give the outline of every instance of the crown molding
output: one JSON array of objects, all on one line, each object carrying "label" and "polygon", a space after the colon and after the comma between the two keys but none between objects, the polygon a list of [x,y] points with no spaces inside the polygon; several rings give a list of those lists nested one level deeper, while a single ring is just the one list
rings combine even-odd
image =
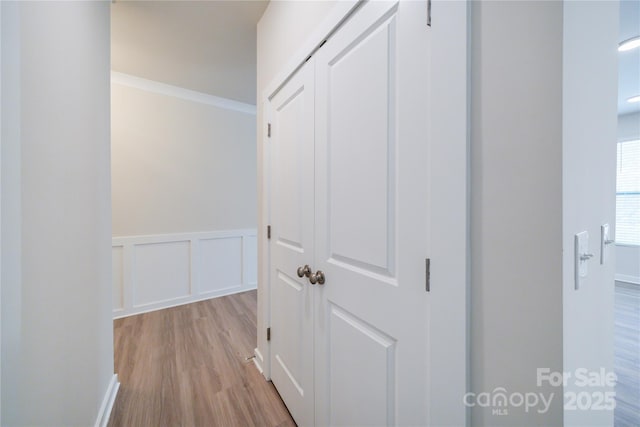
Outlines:
[{"label": "crown molding", "polygon": [[119,72],[111,71],[111,82],[117,84],[155,93],[182,99],[242,113],[256,115],[256,106],[251,104],[212,95],[183,88]]}]

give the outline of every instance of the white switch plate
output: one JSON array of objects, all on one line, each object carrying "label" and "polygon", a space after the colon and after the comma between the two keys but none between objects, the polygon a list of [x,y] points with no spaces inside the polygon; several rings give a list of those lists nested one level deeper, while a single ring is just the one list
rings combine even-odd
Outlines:
[{"label": "white switch plate", "polygon": [[588,272],[588,260],[582,258],[583,255],[588,254],[588,240],[589,236],[587,231],[583,231],[575,235],[575,247],[574,251],[575,263],[575,290],[579,289],[583,278],[587,276]]},{"label": "white switch plate", "polygon": [[607,243],[610,239],[609,224],[603,224],[601,227],[600,251],[600,264],[604,264],[608,257],[608,249],[609,245]]}]

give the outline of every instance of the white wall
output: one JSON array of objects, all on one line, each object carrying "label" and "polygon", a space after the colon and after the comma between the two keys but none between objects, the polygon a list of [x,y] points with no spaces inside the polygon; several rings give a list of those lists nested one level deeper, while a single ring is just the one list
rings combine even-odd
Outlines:
[{"label": "white wall", "polygon": [[[297,54],[310,35],[323,21],[337,2],[333,1],[276,1],[270,2],[258,24],[257,33],[257,97],[258,101],[257,118],[257,158],[262,159],[265,131],[262,127],[264,110],[262,104],[264,92],[284,66]],[[269,297],[265,290],[264,286],[258,286],[258,333],[257,358],[259,364],[267,346],[266,339],[266,320],[270,314],[265,311],[266,302]],[[262,180],[258,185],[258,248],[265,247],[267,225],[263,221],[265,197]],[[263,250],[258,252],[258,265],[263,266],[265,262]],[[263,177],[262,161],[257,164],[257,177]],[[266,277],[259,276],[258,281],[264,281]],[[267,369],[263,364],[260,369]]]},{"label": "white wall", "polygon": [[[113,310],[115,318],[256,288],[257,249],[255,244],[256,208],[256,189],[255,106],[125,74],[112,72],[112,144],[113,262]],[[219,248],[213,252],[205,249],[215,244]]]},{"label": "white wall", "polygon": [[640,138],[640,113],[634,113],[618,116],[618,138],[616,142],[620,142],[624,141],[635,140]]},{"label": "white wall", "polygon": [[[256,228],[256,158],[255,137],[256,133],[255,108],[246,104],[227,102],[229,109],[211,96],[173,87],[175,97],[157,90],[167,86],[148,81],[129,79],[123,84],[119,79],[112,86],[112,176],[113,236],[128,236]],[[237,111],[244,106],[244,111]]]},{"label": "white wall", "polygon": [[21,318],[20,314],[21,296],[21,274],[20,261],[21,243],[20,232],[21,228],[20,205],[21,194],[20,187],[20,143],[19,139],[20,71],[19,64],[20,46],[17,40],[19,33],[19,9],[15,3],[10,4],[2,3],[2,44],[1,48],[2,64],[2,152],[0,156],[2,162],[1,171],[2,175],[0,196],[2,200],[1,208],[2,232],[1,238],[2,252],[1,264],[2,284],[0,301],[2,305],[0,325],[2,329],[2,375],[0,384],[2,403],[2,420],[6,423],[9,416],[5,408],[17,407],[19,400],[17,392],[10,393],[5,389],[10,385],[18,385],[20,376]]},{"label": "white wall", "polygon": [[[616,245],[615,254],[617,280],[626,281],[632,281],[640,284],[640,246]],[[634,113],[623,115],[618,117],[618,137],[616,142],[621,142],[640,139],[640,113]]]},{"label": "white wall", "polygon": [[[2,48],[2,7],[0,7],[0,99],[4,99],[2,95],[2,54],[1,56]],[[1,180],[2,172],[2,130],[2,104],[0,101],[0,190],[2,187],[2,178]],[[2,297],[1,299],[2,291],[2,263],[0,262],[0,320],[2,317]],[[2,377],[2,329],[0,326],[0,380]],[[0,383],[0,425],[2,425],[2,388]],[[2,198],[0,195],[0,237],[2,234]],[[2,259],[2,246],[0,241],[0,260]]]},{"label": "white wall", "polygon": [[[616,146],[608,141],[616,140],[617,127],[618,23],[619,14],[618,2],[604,1],[582,1],[578,2],[564,2],[563,18],[564,32],[563,61],[563,247],[563,302],[564,308],[563,335],[564,371],[575,375],[567,383],[564,393],[590,393],[614,391],[610,388],[579,387],[575,379],[576,370],[582,368],[597,372],[601,367],[613,373],[614,280],[615,258],[611,247],[608,262],[600,265],[600,225],[607,223],[612,226],[615,222],[615,190]],[[574,267],[574,235],[582,231],[589,232],[589,251],[595,255],[588,263],[588,276],[582,280],[579,289],[575,290]],[[613,410],[565,410],[564,426],[613,425]]]},{"label": "white wall", "polygon": [[259,104],[266,87],[292,58],[307,40],[308,36],[312,33],[327,16],[337,1],[307,1],[285,0],[272,2],[268,6],[258,24],[257,51],[258,59],[257,80],[258,84],[257,95]]},{"label": "white wall", "polygon": [[[472,391],[489,392],[501,386],[508,391],[556,393],[550,410],[544,414],[508,408],[508,415],[493,415],[491,410],[477,407],[472,410],[472,425],[611,425],[612,411],[563,411],[563,388],[537,387],[536,372],[540,368],[575,374],[575,368],[612,369],[613,262],[599,266],[599,224],[614,222],[615,150],[605,141],[615,139],[617,3],[606,2],[474,2],[472,24],[472,115],[471,156],[472,190],[471,223]],[[590,249],[596,256],[589,264],[590,273],[581,291],[573,290],[573,235],[582,230],[590,231]],[[575,381],[569,381],[564,391],[586,391],[574,389]]]},{"label": "white wall", "polygon": [[[7,393],[4,388],[9,384],[18,384],[20,348],[21,341],[20,328],[20,282],[20,180],[19,121],[19,112],[16,107],[19,103],[19,86],[20,82],[19,71],[19,43],[15,43],[13,38],[19,34],[18,9],[15,5],[2,4],[2,44],[1,48],[2,64],[2,142],[0,158],[2,162],[1,171],[2,175],[0,196],[2,200],[1,208],[2,232],[1,238],[2,252],[1,264],[2,284],[0,301],[2,305],[0,325],[2,329],[1,337],[2,341],[2,375],[0,385],[3,411],[2,420],[6,423],[7,417],[5,408],[17,406],[18,400],[17,393]],[[14,185],[7,185],[8,180]]]},{"label": "white wall", "polygon": [[93,425],[113,379],[113,350],[111,312],[110,253],[111,232],[109,162],[109,2],[2,2],[2,192],[2,423],[8,425]]},{"label": "white wall", "polygon": [[[533,392],[553,393],[558,390],[536,387],[536,369],[546,367],[554,371],[562,371],[562,64],[562,2],[513,2],[472,2],[471,158],[471,390],[476,393],[491,392],[498,387],[506,388],[506,394]],[[473,407],[470,423],[475,426],[562,425],[562,397],[556,397],[547,413],[525,412],[524,407],[508,407],[508,415],[492,415],[492,408]]]}]

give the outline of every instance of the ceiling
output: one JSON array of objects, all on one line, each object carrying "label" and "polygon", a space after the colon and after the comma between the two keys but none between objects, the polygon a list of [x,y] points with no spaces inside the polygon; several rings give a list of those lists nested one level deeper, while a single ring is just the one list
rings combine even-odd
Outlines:
[{"label": "ceiling", "polygon": [[267,5],[267,0],[201,1],[140,1],[118,0],[112,5],[111,52],[112,70],[209,94],[252,104],[256,104],[256,26]]},{"label": "ceiling", "polygon": [[[633,50],[625,52],[619,52],[619,74],[618,111],[619,115],[640,112],[640,103],[629,104],[626,100],[630,97],[640,94],[640,49],[637,48]],[[624,0],[620,2],[620,25],[619,42],[640,35],[640,0]]]},{"label": "ceiling", "polygon": [[[188,1],[184,0],[164,1],[147,1],[117,0],[112,6],[112,69],[121,72],[205,93],[253,104],[256,104],[256,26],[267,5],[268,0]],[[640,94],[640,48],[619,53],[619,77],[618,114],[640,112],[640,103],[631,104],[626,102],[627,98]],[[620,25],[619,42],[640,34],[640,0],[622,0],[620,6]]]}]

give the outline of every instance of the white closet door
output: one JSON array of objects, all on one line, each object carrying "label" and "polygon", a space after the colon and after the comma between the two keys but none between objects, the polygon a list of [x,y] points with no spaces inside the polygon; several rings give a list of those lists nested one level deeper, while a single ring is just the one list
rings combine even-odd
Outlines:
[{"label": "white closet door", "polygon": [[305,426],[314,424],[313,339],[313,323],[314,297],[311,286],[306,277],[298,278],[297,268],[313,262],[314,161],[313,157],[314,133],[314,74],[313,61],[309,61],[287,82],[271,100],[272,107],[270,148],[271,160],[270,206],[272,227],[270,276],[271,290],[271,322],[272,380],[297,423]]},{"label": "white closet door", "polygon": [[316,426],[426,425],[428,412],[428,301],[425,289],[425,261],[428,239],[428,162],[429,148],[426,82],[429,77],[428,59],[429,44],[425,2],[373,2],[367,3],[344,24],[316,54],[316,205],[316,239],[314,268],[324,271],[326,282],[321,286],[316,285]]}]

